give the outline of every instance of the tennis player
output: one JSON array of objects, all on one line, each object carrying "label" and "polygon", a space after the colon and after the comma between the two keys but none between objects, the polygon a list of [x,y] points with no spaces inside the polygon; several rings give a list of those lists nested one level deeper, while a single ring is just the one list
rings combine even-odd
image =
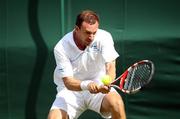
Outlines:
[{"label": "tennis player", "polygon": [[116,68],[115,61],[118,56],[119,56],[114,47],[114,43],[111,34],[105,30],[99,29],[99,19],[98,15],[94,12],[89,10],[85,10],[80,13],[77,17],[75,27],[72,31],[66,34],[56,45],[54,49],[54,53],[56,62],[56,67],[54,73],[54,81],[57,86],[57,93],[56,98],[53,103],[48,116],[48,119],[77,119],[85,110],[89,109],[94,111],[100,114],[103,118],[122,119],[126,119],[124,104],[122,99],[120,95],[114,89],[102,84],[101,77],[105,75],[109,75],[113,80],[115,77]]}]

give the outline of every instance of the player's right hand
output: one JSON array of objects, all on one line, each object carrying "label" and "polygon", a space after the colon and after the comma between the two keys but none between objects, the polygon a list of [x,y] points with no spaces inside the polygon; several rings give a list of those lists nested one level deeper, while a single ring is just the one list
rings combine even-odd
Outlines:
[{"label": "player's right hand", "polygon": [[94,82],[92,82],[88,84],[88,88],[89,92],[94,94],[99,93],[99,86]]},{"label": "player's right hand", "polygon": [[93,82],[92,82],[88,84],[88,88],[89,92],[95,94],[100,92],[106,94],[104,93],[108,93],[110,91],[110,87],[103,85],[99,86],[97,83]]}]

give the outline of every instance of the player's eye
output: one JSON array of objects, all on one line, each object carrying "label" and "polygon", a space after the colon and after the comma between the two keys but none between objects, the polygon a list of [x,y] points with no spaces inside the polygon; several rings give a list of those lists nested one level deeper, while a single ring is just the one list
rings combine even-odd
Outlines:
[{"label": "player's eye", "polygon": [[96,33],[97,32],[92,32],[86,31],[87,36],[88,35],[92,35],[90,34],[95,35]]}]

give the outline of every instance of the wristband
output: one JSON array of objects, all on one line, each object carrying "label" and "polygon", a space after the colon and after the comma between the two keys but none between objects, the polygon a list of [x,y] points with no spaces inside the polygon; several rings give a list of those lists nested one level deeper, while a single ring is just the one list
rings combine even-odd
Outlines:
[{"label": "wristband", "polygon": [[81,89],[84,90],[88,90],[88,84],[94,81],[88,80],[85,81],[82,81],[80,85]]}]

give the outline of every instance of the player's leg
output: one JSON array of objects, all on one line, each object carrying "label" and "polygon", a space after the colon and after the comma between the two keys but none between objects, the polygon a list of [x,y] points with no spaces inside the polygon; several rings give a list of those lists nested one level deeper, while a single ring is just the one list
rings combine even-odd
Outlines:
[{"label": "player's leg", "polygon": [[68,115],[67,114],[64,110],[57,109],[54,109],[50,110],[50,111],[48,115],[48,119],[68,119]]},{"label": "player's leg", "polygon": [[111,88],[111,91],[107,94],[97,93],[99,94],[92,94],[88,92],[83,96],[85,99],[85,103],[88,104],[88,109],[92,110],[98,113],[103,117],[106,118],[111,118],[112,116],[112,119],[126,119],[125,110],[123,101],[121,97],[115,89]]},{"label": "player's leg", "polygon": [[123,101],[121,97],[118,93],[113,91],[114,92],[109,92],[109,93],[105,95],[102,101],[100,112],[102,113],[106,113],[110,112],[112,117],[112,119],[126,119],[125,109]]},{"label": "player's leg", "polygon": [[78,118],[81,113],[86,109],[86,105],[83,104],[84,100],[80,97],[84,96],[82,94],[82,92],[78,91],[72,91],[66,89],[59,91],[57,95],[56,94],[56,98],[51,107],[49,114],[48,119],[68,119],[69,116],[69,119],[73,119]]}]

